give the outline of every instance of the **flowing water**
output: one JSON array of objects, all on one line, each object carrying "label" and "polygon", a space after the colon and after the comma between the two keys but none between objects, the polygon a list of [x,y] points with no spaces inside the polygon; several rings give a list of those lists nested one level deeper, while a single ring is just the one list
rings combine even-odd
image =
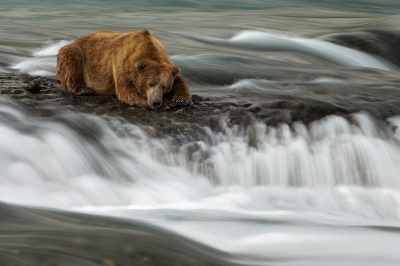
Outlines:
[{"label": "flowing water", "polygon": [[[155,257],[175,254],[170,262],[153,260],[153,265],[400,265],[400,124],[399,97],[400,39],[400,4],[396,1],[196,1],[15,1],[0,0],[0,71],[54,77],[57,50],[83,34],[99,30],[127,31],[147,28],[163,43],[189,83],[193,92],[211,96],[215,94],[236,100],[247,99],[263,103],[274,97],[319,101],[351,110],[352,106],[366,106],[365,110],[352,113],[350,120],[332,114],[307,125],[299,121],[274,127],[257,120],[247,128],[232,125],[222,116],[218,129],[200,126],[195,137],[174,136],[152,137],[141,127],[119,118],[53,110],[54,115],[39,117],[7,97],[0,97],[0,187],[2,238],[0,260],[6,265],[97,265],[92,258],[77,255],[67,249],[69,235],[93,240],[92,256],[120,258],[116,265],[128,265],[114,248],[119,245],[133,245],[155,251]],[[57,246],[57,252],[64,252],[59,264],[32,263],[36,247],[44,240]],[[394,110],[388,119],[378,113],[380,107]],[[15,253],[21,246],[33,248],[32,253]],[[82,219],[86,230],[78,231],[77,218]],[[124,224],[124,231],[113,230],[114,223]],[[95,222],[105,220],[104,224],[101,231]],[[97,239],[111,244],[101,247]],[[85,214],[99,215],[94,220]],[[102,265],[115,265],[105,260]]]}]

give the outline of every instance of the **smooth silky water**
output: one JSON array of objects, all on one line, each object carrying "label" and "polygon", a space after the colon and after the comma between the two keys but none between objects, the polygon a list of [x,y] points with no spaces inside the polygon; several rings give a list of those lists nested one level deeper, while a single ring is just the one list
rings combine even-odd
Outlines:
[{"label": "smooth silky water", "polygon": [[[295,99],[327,102],[348,110],[354,105],[362,106],[366,98],[377,103],[362,112],[354,112],[348,119],[333,115],[305,124],[299,121],[270,127],[257,119],[247,127],[233,126],[227,117],[220,116],[218,128],[199,127],[195,139],[183,136],[151,137],[146,129],[116,117],[89,115],[52,109],[53,115],[39,117],[7,96],[0,97],[0,189],[2,238],[0,257],[4,265],[23,265],[28,262],[16,251],[22,245],[34,246],[45,239],[70,256],[63,265],[94,265],[65,248],[70,236],[91,239],[93,256],[117,256],[119,246],[141,245],[161,256],[170,249],[171,260],[164,265],[174,265],[180,251],[187,249],[189,260],[176,265],[288,265],[399,265],[400,258],[400,115],[385,119],[376,113],[380,106],[393,105],[399,89],[399,67],[393,59],[326,41],[326,36],[365,29],[398,30],[400,5],[395,1],[331,1],[327,3],[316,1],[205,1],[78,1],[45,3],[40,1],[0,1],[0,71],[54,77],[57,50],[83,34],[98,30],[126,31],[147,28],[164,44],[190,84],[192,91],[204,95],[224,95],[232,101],[251,100],[261,105],[277,95]],[[32,236],[33,242],[17,242],[23,234]],[[376,38],[374,42],[378,46],[388,40]],[[122,224],[126,231],[113,230]],[[79,218],[85,226],[78,231]],[[17,223],[24,223],[12,234],[14,229]],[[54,228],[51,235],[45,228]]]}]

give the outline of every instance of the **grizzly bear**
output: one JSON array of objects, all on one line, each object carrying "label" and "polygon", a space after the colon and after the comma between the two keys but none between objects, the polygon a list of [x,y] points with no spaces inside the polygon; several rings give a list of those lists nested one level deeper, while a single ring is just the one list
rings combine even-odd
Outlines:
[{"label": "grizzly bear", "polygon": [[56,73],[61,82],[63,88],[75,94],[82,95],[89,95],[94,94],[99,95],[116,94],[119,100],[131,105],[146,107],[153,109],[168,109],[173,106],[184,106],[193,104],[188,84],[179,74],[180,69],[172,63],[168,53],[161,43],[147,30],[143,29],[142,31],[135,31],[121,34],[116,32],[106,31],[95,32],[79,38],[59,50],[57,61]]}]

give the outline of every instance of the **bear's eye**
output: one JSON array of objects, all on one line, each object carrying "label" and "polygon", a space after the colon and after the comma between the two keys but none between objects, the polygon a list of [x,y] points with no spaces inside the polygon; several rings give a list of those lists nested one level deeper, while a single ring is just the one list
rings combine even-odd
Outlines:
[{"label": "bear's eye", "polygon": [[168,87],[164,85],[160,87],[163,89],[161,90],[166,90],[167,88]]},{"label": "bear's eye", "polygon": [[149,85],[151,87],[155,86],[157,84],[154,82],[149,82],[148,86]]}]

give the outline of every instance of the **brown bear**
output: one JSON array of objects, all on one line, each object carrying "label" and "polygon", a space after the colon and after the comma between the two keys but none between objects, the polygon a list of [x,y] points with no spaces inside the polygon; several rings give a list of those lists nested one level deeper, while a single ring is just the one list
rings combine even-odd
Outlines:
[{"label": "brown bear", "polygon": [[96,32],[79,38],[59,50],[57,61],[56,73],[61,82],[63,88],[73,93],[81,95],[88,95],[95,94],[99,95],[116,94],[118,99],[128,104],[156,109],[168,109],[173,106],[183,106],[192,104],[191,95],[188,84],[179,74],[180,69],[172,63],[168,53],[161,43],[147,30],[143,29],[142,31],[134,31],[122,34],[117,32],[105,31]]}]

